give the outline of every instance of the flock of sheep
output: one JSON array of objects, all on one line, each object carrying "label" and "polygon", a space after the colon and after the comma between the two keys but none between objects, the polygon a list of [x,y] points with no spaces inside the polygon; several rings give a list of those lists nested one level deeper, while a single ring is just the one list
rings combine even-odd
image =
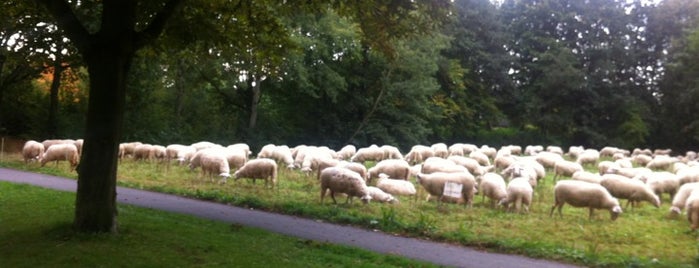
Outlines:
[{"label": "flock of sheep", "polygon": [[[168,164],[175,161],[182,165],[187,165],[193,170],[200,167],[203,176],[212,179],[219,176],[224,184],[229,177],[265,180],[265,186],[276,187],[279,167],[299,170],[309,176],[316,176],[319,182],[321,204],[328,192],[334,203],[336,193],[345,194],[349,203],[355,196],[365,203],[372,201],[397,203],[396,195],[417,197],[416,184],[425,191],[428,199],[436,200],[440,207],[442,202],[462,203],[470,208],[475,194],[480,193],[484,201],[488,197],[491,208],[502,207],[509,211],[527,212],[534,194],[534,190],[548,172],[554,172],[554,203],[550,211],[550,216],[557,208],[559,216],[564,205],[589,208],[590,220],[595,209],[609,210],[613,221],[623,212],[619,199],[627,199],[626,207],[645,201],[659,208],[662,195],[667,195],[672,202],[671,215],[679,215],[685,209],[692,230],[699,228],[699,165],[695,152],[690,151],[683,155],[671,156],[671,150],[635,149],[631,151],[608,146],[600,150],[571,146],[566,153],[559,146],[526,146],[524,150],[516,145],[504,146],[498,149],[484,145],[480,147],[470,144],[459,143],[448,146],[443,143],[413,146],[404,156],[397,147],[387,145],[358,148],[350,144],[336,151],[324,146],[308,146],[264,145],[254,158],[248,145],[243,143],[223,146],[209,142],[199,142],[189,145],[174,144],[167,146],[131,142],[119,144],[119,157],[137,160],[157,160]],[[36,160],[43,166],[48,162],[68,161],[73,169],[77,166],[83,140],[47,140],[42,142],[26,141],[22,152],[25,162]],[[370,161],[376,164],[367,170],[366,163]],[[596,168],[597,172],[586,171],[583,167]]]}]

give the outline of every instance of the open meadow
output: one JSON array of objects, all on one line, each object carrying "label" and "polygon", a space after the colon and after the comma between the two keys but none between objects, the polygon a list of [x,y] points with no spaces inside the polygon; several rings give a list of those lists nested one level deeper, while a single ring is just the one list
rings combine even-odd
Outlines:
[{"label": "open meadow", "polygon": [[[381,230],[385,232],[451,242],[492,251],[505,252],[599,267],[693,267],[699,264],[699,245],[696,232],[691,232],[685,215],[675,218],[668,217],[670,199],[663,194],[661,208],[656,208],[644,201],[640,207],[625,209],[616,221],[611,221],[609,211],[597,210],[593,219],[588,220],[588,209],[563,206],[563,218],[549,216],[553,201],[553,174],[549,169],[546,176],[535,189],[534,199],[528,213],[520,214],[490,208],[480,195],[475,195],[473,207],[469,208],[458,204],[447,204],[438,209],[436,202],[426,202],[422,196],[417,200],[401,196],[399,204],[372,203],[365,205],[356,200],[351,204],[344,204],[344,197],[338,198],[338,205],[332,204],[332,200],[328,198],[321,205],[319,183],[314,176],[307,176],[299,171],[280,168],[279,172],[278,189],[267,189],[260,180],[255,184],[246,179],[237,180],[230,179],[224,184],[201,177],[199,170],[191,171],[186,166],[170,165],[125,159],[119,164],[118,183],[122,186],[174,194],[252,208]],[[65,161],[56,166],[52,162],[41,168],[37,163],[24,164],[19,154],[5,154],[0,164],[7,167],[73,178],[77,177]],[[586,165],[586,169],[596,172],[596,167]],[[130,217],[123,213],[120,218]]]}]

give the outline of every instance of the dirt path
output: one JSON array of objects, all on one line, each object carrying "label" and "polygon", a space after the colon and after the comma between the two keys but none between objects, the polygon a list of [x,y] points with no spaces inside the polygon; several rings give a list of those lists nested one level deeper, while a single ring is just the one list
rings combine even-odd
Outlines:
[{"label": "dirt path", "polygon": [[[486,252],[463,247],[411,238],[398,237],[380,232],[375,232],[363,229],[320,222],[302,218],[236,207],[164,194],[126,188],[118,187],[117,192],[117,198],[120,203],[191,215],[204,218],[254,227],[305,239],[352,246],[387,254],[399,255],[409,258],[431,262],[439,265],[461,267],[534,267],[538,268],[553,267],[576,267],[572,265],[514,255]],[[18,183],[24,183],[57,190],[75,192],[76,188],[76,181],[68,179],[52,176],[0,168],[0,180]]]}]

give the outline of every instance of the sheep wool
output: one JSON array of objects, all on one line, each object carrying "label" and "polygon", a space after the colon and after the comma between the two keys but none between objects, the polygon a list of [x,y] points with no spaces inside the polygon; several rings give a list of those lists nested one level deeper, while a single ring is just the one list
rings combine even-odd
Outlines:
[{"label": "sheep wool", "polygon": [[567,203],[574,207],[589,207],[589,219],[592,219],[593,215],[594,209],[606,209],[610,211],[611,219],[614,220],[623,212],[617,199],[612,196],[604,187],[599,184],[575,180],[563,180],[557,182],[554,188],[554,204],[551,209],[550,216],[552,216],[555,209],[558,208],[558,214],[562,218],[562,207]]},{"label": "sheep wool", "polygon": [[394,179],[399,179],[408,180],[410,175],[410,166],[408,162],[404,160],[400,159],[386,159],[377,163],[375,166],[368,169],[368,182],[370,183],[373,178],[378,178],[381,173],[385,174]]},{"label": "sheep wool", "polygon": [[670,215],[679,215],[685,207],[687,200],[689,196],[695,189],[699,189],[699,182],[695,182],[691,183],[682,184],[672,200],[670,211]]},{"label": "sheep wool", "polygon": [[609,191],[612,196],[621,199],[627,199],[628,201],[626,207],[627,209],[629,204],[634,204],[635,207],[640,201],[646,201],[654,205],[656,208],[660,206],[660,198],[654,193],[650,187],[641,181],[636,179],[630,179],[623,176],[612,174],[606,174],[602,176],[601,185]]},{"label": "sheep wool", "polygon": [[436,172],[429,174],[421,173],[417,174],[417,181],[425,190],[429,194],[438,198],[438,206],[441,206],[444,196],[445,185],[449,182],[463,185],[462,186],[461,198],[463,198],[465,206],[472,206],[473,195],[477,192],[475,179],[471,174],[463,172],[452,173],[444,172]]},{"label": "sheep wool", "polygon": [[[533,194],[533,189],[529,181],[529,178],[522,177],[518,177],[511,180],[508,184],[506,189],[507,193],[507,198],[500,200],[499,205],[503,205],[507,210],[511,211],[515,211],[518,213],[522,213],[522,206],[524,206],[524,211],[527,212],[529,211],[529,207],[531,203]],[[514,206],[511,207],[509,206],[514,203]]]},{"label": "sheep wool", "polygon": [[372,200],[383,203],[399,203],[399,200],[394,197],[390,194],[385,192],[379,188],[372,186],[367,186],[367,189]]},{"label": "sheep wool", "polygon": [[335,197],[335,193],[343,193],[347,195],[346,203],[349,203],[353,197],[359,197],[363,203],[367,204],[372,198],[365,182],[358,173],[342,167],[330,167],[321,171],[320,180],[320,197],[321,205],[324,201],[324,198],[327,192],[330,191],[330,196],[335,204],[337,204]]},{"label": "sheep wool", "polygon": [[243,166],[234,173],[235,180],[242,178],[249,178],[253,180],[253,185],[256,181],[256,179],[261,179],[265,180],[265,186],[271,185],[273,189],[277,184],[277,165],[275,161],[270,159],[262,158],[248,160]]},{"label": "sheep wool", "polygon": [[71,170],[75,169],[78,165],[79,155],[77,148],[74,144],[70,143],[65,143],[61,144],[57,144],[53,145],[47,149],[41,158],[40,161],[42,167],[48,162],[52,161],[56,161],[56,165],[59,161],[69,161],[71,168]]},{"label": "sheep wool", "polygon": [[395,195],[400,195],[411,196],[416,195],[416,189],[412,182],[407,180],[397,179],[391,179],[388,175],[384,174],[379,174],[379,178],[377,182],[376,187],[388,193]]},{"label": "sheep wool", "polygon": [[505,181],[503,177],[496,173],[487,173],[482,176],[481,181],[479,185],[479,193],[483,196],[482,200],[484,203],[487,196],[490,200],[490,204],[491,208],[494,208],[496,204],[508,197],[507,196],[507,187]]},{"label": "sheep wool", "polygon": [[43,154],[45,149],[43,144],[33,140],[30,140],[26,142],[25,143],[22,150],[22,155],[25,163],[28,163],[30,161],[39,161]]},{"label": "sheep wool", "polygon": [[690,222],[691,228],[692,231],[696,230],[699,226],[699,191],[692,191],[687,199],[685,207],[687,214],[688,221]]}]

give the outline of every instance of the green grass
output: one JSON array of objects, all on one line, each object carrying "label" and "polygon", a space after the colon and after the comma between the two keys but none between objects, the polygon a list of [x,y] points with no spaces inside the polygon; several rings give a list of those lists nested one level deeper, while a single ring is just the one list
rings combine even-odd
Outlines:
[{"label": "green grass", "polygon": [[257,229],[125,205],[119,206],[121,228],[118,235],[104,234],[82,234],[71,231],[70,225],[73,213],[74,194],[30,186],[0,182],[0,263],[0,267],[295,267],[428,267],[432,265],[395,256],[378,254],[353,248],[288,237]]},{"label": "green grass", "polygon": [[[118,185],[187,196],[305,217],[381,230],[405,236],[427,237],[433,240],[445,241],[494,251],[519,254],[592,266],[607,267],[694,267],[699,265],[699,246],[697,234],[689,231],[689,224],[684,217],[673,219],[667,217],[670,201],[668,196],[663,196],[663,203],[658,210],[647,203],[638,208],[625,210],[618,220],[611,222],[608,211],[596,211],[594,220],[588,220],[588,209],[565,206],[563,210],[563,218],[549,216],[549,211],[553,203],[553,184],[551,171],[536,190],[533,204],[528,214],[516,214],[491,209],[476,196],[473,208],[466,208],[460,205],[450,204],[439,210],[434,202],[414,201],[406,197],[400,197],[401,203],[396,205],[372,203],[366,206],[358,202],[346,205],[343,197],[337,200],[342,204],[334,205],[328,197],[325,204],[320,204],[318,183],[314,177],[307,177],[296,171],[280,170],[279,190],[265,189],[262,183],[253,184],[246,180],[235,181],[230,180],[225,184],[214,183],[183,167],[173,166],[168,170],[156,164],[125,160],[119,165]],[[48,173],[76,178],[75,172],[69,173],[67,165],[39,168],[36,164],[25,165],[17,158],[6,157],[2,165],[25,170]]]}]

